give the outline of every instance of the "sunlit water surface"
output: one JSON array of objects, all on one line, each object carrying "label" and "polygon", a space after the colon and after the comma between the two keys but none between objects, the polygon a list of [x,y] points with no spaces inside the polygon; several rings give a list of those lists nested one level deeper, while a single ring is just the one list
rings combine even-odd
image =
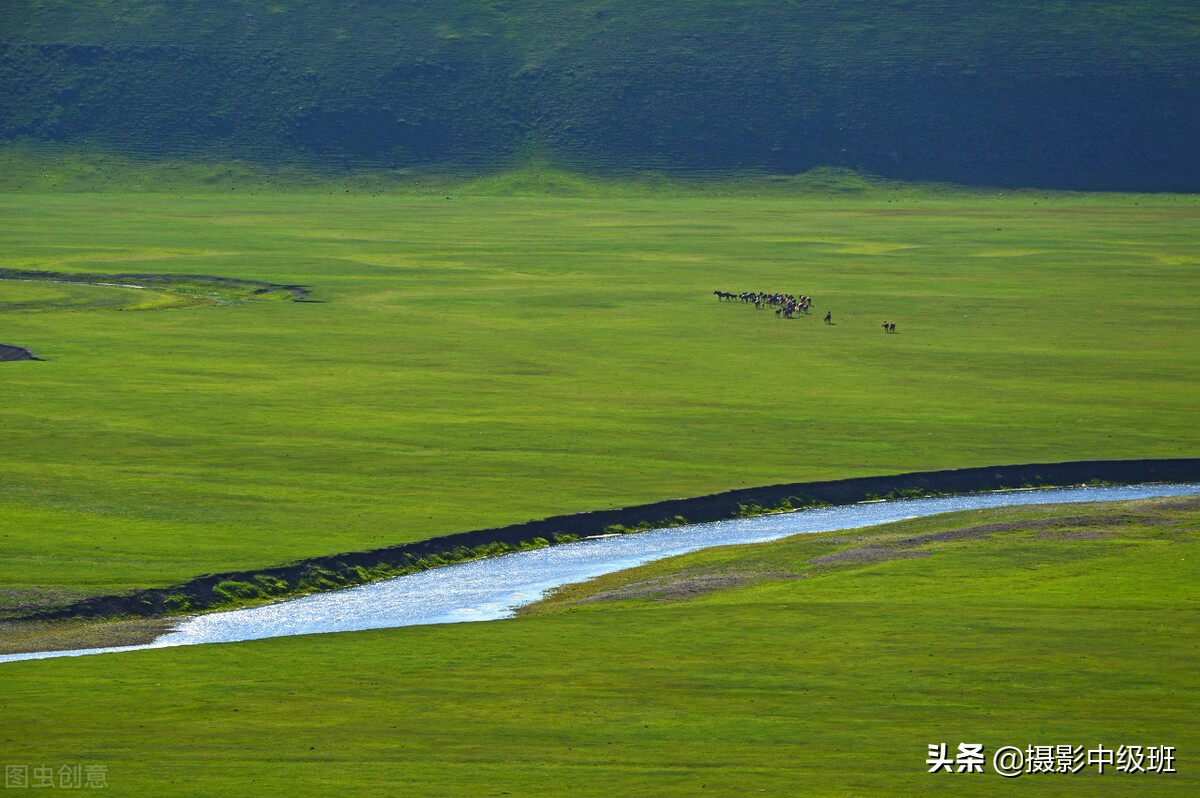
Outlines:
[{"label": "sunlit water surface", "polygon": [[0,661],[72,656],[206,643],[232,642],[272,637],[417,625],[492,620],[511,616],[516,608],[540,599],[549,589],[711,546],[764,542],[795,534],[843,530],[954,511],[1023,505],[1127,500],[1200,493],[1200,484],[1155,485],[1088,487],[984,493],[934,498],[872,502],[684,526],[625,535],[607,536],[439,568],[366,585],[251,608],[207,614],[183,620],[176,629],[145,645],[3,655]]}]

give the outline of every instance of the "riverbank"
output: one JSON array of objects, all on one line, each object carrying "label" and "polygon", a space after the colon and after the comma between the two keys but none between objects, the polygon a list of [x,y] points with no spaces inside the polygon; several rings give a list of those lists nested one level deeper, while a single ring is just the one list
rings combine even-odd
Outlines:
[{"label": "riverbank", "polygon": [[[7,663],[0,670],[10,764],[83,760],[105,766],[112,789],[131,795],[236,794],[248,784],[267,794],[412,795],[747,795],[915,795],[943,784],[976,796],[997,791],[991,756],[1002,745],[1172,746],[1180,758],[1200,744],[1194,718],[1197,623],[1195,570],[1200,512],[1180,500],[990,510],[699,552],[606,577],[572,600],[505,623],[438,625],[149,650],[122,655]],[[1097,773],[1024,775],[1020,791],[1037,796],[1123,796],[1135,792],[1194,795],[1198,778],[1179,758],[1174,773]],[[970,776],[927,773],[928,744],[984,744],[987,772]],[[927,552],[927,556],[884,559],[830,556],[863,548]],[[681,596],[673,585],[723,577],[743,582]]]},{"label": "riverbank", "polygon": [[888,476],[781,484],[591,512],[569,514],[495,528],[472,531],[371,550],[311,558],[278,567],[204,575],[172,587],[142,590],[124,595],[99,596],[13,620],[93,619],[131,616],[150,617],[209,610],[348,587],[452,563],[601,534],[719,520],[770,511],[880,499],[1094,483],[1182,482],[1200,479],[1200,458],[1167,460],[1098,461],[1032,464],[921,472]]},{"label": "riverbank", "polygon": [[0,621],[0,656],[39,651],[61,651],[141,645],[148,643],[175,627],[181,619],[177,617],[159,617],[111,620],[65,619],[50,621],[33,620],[13,621]]},{"label": "riverbank", "polygon": [[[1113,461],[1096,463],[1063,463],[901,475],[885,478],[774,486],[603,512],[565,516],[394,547],[374,552],[360,552],[262,571],[206,576],[180,587],[123,596],[102,596],[73,604],[74,614],[47,613],[24,619],[12,629],[26,631],[22,642],[9,653],[76,649],[72,635],[59,635],[49,620],[157,618],[180,617],[182,613],[252,605],[341,588],[500,554],[574,541],[598,534],[617,534],[684,523],[682,513],[655,522],[647,520],[666,507],[692,512],[692,523],[795,509],[799,506],[849,504],[881,498],[874,488],[889,486],[888,498],[910,498],[948,493],[966,493],[964,485],[983,485],[1008,479],[1026,473],[1041,481],[1043,472],[1063,477],[1090,473],[1092,481],[1115,482],[1114,475],[1143,475],[1139,481],[1185,481],[1200,465],[1194,461]],[[150,642],[152,626],[108,624],[114,642],[102,642],[99,647]],[[724,509],[725,516],[702,517]],[[553,527],[571,532],[548,532]],[[39,628],[47,634],[33,634]]]}]

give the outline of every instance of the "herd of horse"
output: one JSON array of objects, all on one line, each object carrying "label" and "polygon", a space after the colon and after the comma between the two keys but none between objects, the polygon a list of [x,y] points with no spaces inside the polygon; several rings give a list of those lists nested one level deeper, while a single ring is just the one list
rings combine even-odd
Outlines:
[{"label": "herd of horse", "polygon": [[797,296],[790,294],[777,293],[749,292],[736,293],[717,290],[713,292],[719,301],[739,301],[754,305],[756,309],[761,310],[769,306],[775,307],[775,315],[790,318],[798,314],[807,314],[811,306],[811,297],[804,295]]},{"label": "herd of horse", "polygon": [[[716,290],[712,294],[720,301],[732,302],[739,301],[746,304],[753,304],[756,310],[762,310],[768,307],[775,307],[775,316],[791,319],[799,314],[808,315],[812,304],[812,297],[805,295],[795,295],[788,293],[744,292],[739,293]],[[885,320],[881,326],[885,333],[892,334],[896,333],[896,324]],[[832,324],[832,313],[828,311],[823,321],[827,324]]]}]

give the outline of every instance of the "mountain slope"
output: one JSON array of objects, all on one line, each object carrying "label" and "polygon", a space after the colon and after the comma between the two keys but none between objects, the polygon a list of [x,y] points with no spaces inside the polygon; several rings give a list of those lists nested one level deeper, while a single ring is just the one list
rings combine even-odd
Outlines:
[{"label": "mountain slope", "polygon": [[0,12],[0,137],[76,143],[141,156],[233,157],[334,167],[496,164],[533,149],[588,170],[664,169],[800,171],[820,165],[845,166],[899,178],[1088,189],[1200,190],[1200,156],[1193,145],[1200,123],[1200,6],[1174,0],[967,4],[945,0],[726,1],[446,0],[442,2],[187,0],[10,0]]}]

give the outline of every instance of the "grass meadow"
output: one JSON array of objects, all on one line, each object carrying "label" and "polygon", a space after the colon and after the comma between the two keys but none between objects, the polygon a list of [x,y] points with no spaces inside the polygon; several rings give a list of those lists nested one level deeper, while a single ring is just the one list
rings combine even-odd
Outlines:
[{"label": "grass meadow", "polygon": [[[255,301],[128,313],[153,299],[131,289],[0,281],[0,342],[29,347],[46,361],[0,364],[4,474],[0,482],[0,612],[13,613],[79,596],[176,582],[201,573],[258,566],[544,516],[769,483],[1002,463],[1196,455],[1200,364],[1200,205],[1194,197],[1166,195],[979,194],[904,190],[825,193],[663,196],[590,187],[593,196],[532,195],[530,183],[492,180],[473,190],[422,196],[244,190],[205,194],[0,194],[0,268],[112,274],[204,274],[312,286],[314,303]],[[713,299],[715,289],[781,291],[814,296],[813,315],[792,321]],[[884,319],[897,323],[895,336],[879,330]]]},{"label": "grass meadow", "polygon": [[[1022,795],[1055,796],[1195,795],[1196,791],[1197,619],[1194,563],[1200,554],[1200,508],[1194,499],[975,512],[695,553],[571,587],[515,620],[289,638],[0,665],[0,749],[7,764],[95,763],[105,768],[111,794],[171,796],[241,795],[654,795]],[[992,772],[990,755],[1002,745],[1175,746],[1177,773],[1031,774],[1009,782]],[[989,758],[983,774],[927,774],[927,746],[984,743]]]},{"label": "grass meadow", "polygon": [[[0,363],[0,618],[86,596],[562,513],[780,482],[1019,462],[1197,455],[1200,203],[1195,197],[966,192],[809,181],[675,191],[519,173],[421,195],[271,190],[232,178],[207,193],[0,193],[0,269],[115,275],[207,275],[311,286],[310,303],[213,292],[196,281],[140,288],[0,280],[0,342],[28,347],[44,361]],[[269,640],[0,665],[0,764],[22,766],[101,765],[113,795],[933,795],[1194,794],[1197,507],[1182,500],[1125,506],[991,511],[703,552],[565,589],[515,620]],[[1179,774],[1028,777],[926,774],[928,744],[1175,746]],[[801,292],[815,297],[813,315],[791,321],[712,297],[716,290]],[[999,530],[902,541],[987,523]]]}]

